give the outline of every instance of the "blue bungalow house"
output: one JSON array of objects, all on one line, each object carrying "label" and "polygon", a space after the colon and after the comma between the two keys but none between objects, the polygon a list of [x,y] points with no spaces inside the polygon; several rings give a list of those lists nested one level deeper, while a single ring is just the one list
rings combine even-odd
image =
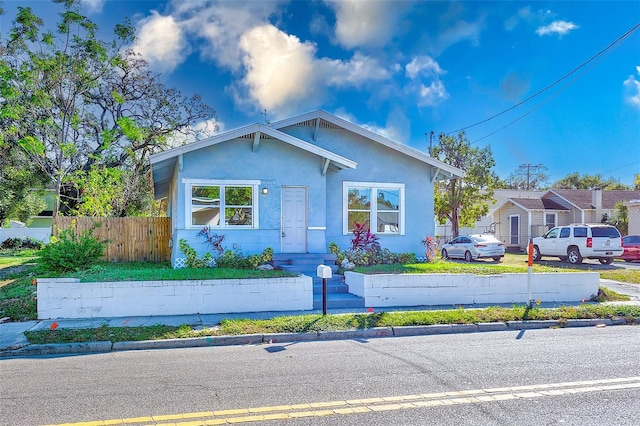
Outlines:
[{"label": "blue bungalow house", "polygon": [[397,252],[424,253],[423,236],[434,234],[434,208],[433,185],[437,179],[463,176],[463,172],[408,146],[393,141],[324,111],[318,110],[265,125],[257,123],[222,133],[210,138],[155,154],[151,158],[155,197],[167,199],[167,211],[172,223],[172,265],[185,255],[178,249],[178,241],[184,237],[200,254],[210,250],[197,234],[205,225],[225,237],[223,246],[241,250],[244,254],[257,253],[270,246],[276,253],[327,253],[329,243],[334,242],[344,249],[349,248],[354,222],[366,222],[377,236],[382,247]]}]

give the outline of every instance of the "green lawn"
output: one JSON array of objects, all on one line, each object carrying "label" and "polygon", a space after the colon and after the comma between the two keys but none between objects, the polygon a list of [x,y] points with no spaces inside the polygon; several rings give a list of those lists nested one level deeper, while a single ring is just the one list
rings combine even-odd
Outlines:
[{"label": "green lawn", "polygon": [[44,330],[25,333],[30,342],[34,344],[100,341],[134,341],[228,335],[309,332],[363,329],[378,327],[390,327],[444,324],[469,324],[485,322],[496,322],[530,320],[558,320],[562,324],[562,320],[575,319],[610,318],[621,318],[630,324],[640,317],[640,307],[634,306],[586,305],[549,309],[517,307],[510,308],[494,307],[483,309],[462,309],[439,311],[379,312],[363,314],[315,315],[285,316],[267,320],[253,320],[245,319],[223,320],[218,326],[205,329],[193,329],[187,325],[177,326],[158,325],[147,327],[109,327],[105,326],[93,329],[66,329]]},{"label": "green lawn", "polygon": [[[42,274],[35,263],[37,252],[31,251],[14,252],[0,252],[0,317],[9,317],[13,322],[37,318],[36,291],[33,281],[36,276],[53,276],[49,274]],[[112,264],[102,263],[80,273],[72,273],[63,275],[79,278],[83,281],[156,280],[189,279],[211,279],[284,276],[291,275],[281,271],[258,271],[209,268],[205,269],[171,269],[169,264],[131,263]],[[494,274],[504,272],[527,272],[526,255],[507,254],[502,262],[482,261],[469,263],[462,261],[439,261],[429,264],[401,265],[388,265],[359,269],[368,273],[410,273],[414,272]],[[634,271],[617,268],[613,265],[586,265],[572,266],[558,262],[550,262],[546,264],[535,264],[533,268],[534,272],[593,270],[598,270],[602,277],[624,282],[640,283],[640,271]],[[300,317],[286,317],[291,319],[272,321],[275,330],[299,329],[297,325],[292,326],[289,322],[306,321]],[[597,301],[618,300],[625,300],[614,292],[601,291]],[[365,316],[354,316],[348,321],[367,325],[370,318]],[[463,321],[467,311],[449,311],[457,321]],[[266,324],[246,326],[249,328],[270,329]],[[156,330],[133,333],[139,337]],[[614,315],[610,312],[596,314],[592,315]],[[236,324],[232,326],[243,330],[244,326]],[[518,313],[504,313],[507,318]],[[220,333],[230,332],[222,327]],[[308,326],[304,325],[298,326],[302,329]],[[540,312],[547,311],[540,308]],[[133,332],[128,329],[127,333]]]}]

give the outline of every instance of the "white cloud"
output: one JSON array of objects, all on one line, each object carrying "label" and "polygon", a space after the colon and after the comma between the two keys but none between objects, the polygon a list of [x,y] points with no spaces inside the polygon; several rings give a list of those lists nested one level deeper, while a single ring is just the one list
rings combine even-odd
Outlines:
[{"label": "white cloud", "polygon": [[381,67],[377,60],[366,56],[357,51],[350,60],[346,61],[339,60],[321,59],[320,62],[324,65],[324,69],[329,85],[336,86],[350,86],[358,88],[371,81],[378,81],[388,79],[391,75],[388,70]]},{"label": "white cloud", "polygon": [[[623,83],[624,88],[625,92],[625,98],[627,102],[636,108],[640,109],[640,81],[637,80],[634,75],[630,75]],[[640,66],[637,66],[636,69],[637,74],[640,75]]]},{"label": "white cloud", "polygon": [[243,81],[249,89],[249,94],[260,103],[261,107],[271,110],[279,108],[290,102],[296,102],[309,95],[315,86],[313,68],[315,46],[310,43],[302,43],[297,37],[285,34],[277,28],[271,25],[264,25],[253,29],[242,36],[240,40],[240,48],[244,53],[243,61],[247,70],[246,76]]},{"label": "white cloud", "polygon": [[440,76],[446,73],[433,58],[427,55],[414,57],[406,66],[406,76],[415,81],[408,86],[409,91],[417,92],[419,97],[418,106],[435,106],[447,99],[449,95],[444,85],[440,79]]},{"label": "white cloud", "polygon": [[336,12],[335,36],[337,43],[347,48],[362,46],[381,46],[391,39],[398,26],[398,22],[407,11],[411,4],[407,2],[348,0],[326,0],[325,2]]},{"label": "white cloud", "polygon": [[414,79],[420,75],[425,75],[429,76],[436,75],[440,75],[446,73],[440,67],[438,63],[434,59],[429,56],[420,56],[414,57],[410,63],[406,65],[406,74],[409,78]]},{"label": "white cloud", "polygon": [[[240,40],[240,48],[243,53],[243,63],[247,73],[242,81],[250,97],[258,102],[260,109],[265,108],[269,113],[281,116],[303,105],[317,106],[323,99],[326,86],[359,88],[373,81],[383,80],[390,77],[390,73],[379,65],[376,60],[356,52],[350,60],[337,60],[325,58],[316,58],[316,45],[310,42],[303,42],[295,36],[287,34],[272,25],[265,25],[254,28],[243,35]],[[241,101],[243,90],[235,87],[236,100]]]},{"label": "white cloud", "polygon": [[201,47],[201,53],[203,57],[213,59],[219,64],[237,71],[242,65],[242,52],[239,48],[239,42],[243,34],[254,28],[268,23],[269,17],[276,13],[281,2],[275,1],[252,1],[248,2],[232,1],[181,1],[175,0],[172,4],[174,8],[173,14],[178,17],[183,28],[190,34],[202,39],[204,43]]},{"label": "white cloud", "polygon": [[443,83],[439,80],[434,80],[426,87],[423,83],[420,88],[420,97],[418,105],[421,106],[435,106],[447,99],[449,95],[445,88]]},{"label": "white cloud", "polygon": [[561,20],[555,21],[548,25],[540,27],[536,29],[536,33],[540,36],[558,34],[556,35],[562,36],[575,29],[580,28],[575,23]]},{"label": "white cloud", "polygon": [[163,16],[152,10],[152,14],[139,22],[136,42],[132,48],[139,53],[148,61],[151,68],[157,71],[164,72],[171,72],[178,65],[183,62],[187,55],[189,47],[186,41],[185,36],[179,25],[172,16]]},{"label": "white cloud", "polygon": [[102,11],[105,0],[81,0],[82,7],[86,10],[88,14],[101,12]]}]

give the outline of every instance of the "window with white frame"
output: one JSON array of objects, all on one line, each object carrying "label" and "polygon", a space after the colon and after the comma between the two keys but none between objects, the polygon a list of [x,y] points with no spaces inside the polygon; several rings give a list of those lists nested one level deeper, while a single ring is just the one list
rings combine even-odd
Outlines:
[{"label": "window with white frame", "polygon": [[343,218],[343,232],[347,234],[353,231],[355,223],[365,223],[372,232],[379,234],[404,234],[404,184],[378,183],[352,182],[343,182],[343,203],[344,207]]},{"label": "window with white frame", "polygon": [[557,222],[557,213],[545,213],[545,223],[549,228],[550,229],[556,226]]},{"label": "window with white frame", "polygon": [[187,205],[187,227],[199,227],[208,226],[212,228],[258,228],[257,213],[258,182],[250,181],[193,181],[186,184]]}]

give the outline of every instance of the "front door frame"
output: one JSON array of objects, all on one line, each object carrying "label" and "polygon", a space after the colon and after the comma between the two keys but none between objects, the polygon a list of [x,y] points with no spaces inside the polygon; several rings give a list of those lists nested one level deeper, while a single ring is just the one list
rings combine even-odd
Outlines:
[{"label": "front door frame", "polygon": [[[509,218],[509,239],[510,245],[519,245],[520,243],[520,217],[519,213],[514,215],[510,215]],[[513,221],[514,217],[517,221],[517,225],[515,231],[513,228]],[[515,238],[515,243],[514,240],[514,236]]]},{"label": "front door frame", "polygon": [[[281,210],[281,253],[306,253],[308,250],[307,231],[308,219],[308,188],[304,186],[287,185],[282,187]],[[287,210],[285,204],[286,192],[289,190],[304,191],[302,203],[291,213],[297,216],[294,217],[285,217]],[[290,241],[291,236],[297,237],[297,239]],[[285,236],[289,236],[289,239],[285,240]]]}]

